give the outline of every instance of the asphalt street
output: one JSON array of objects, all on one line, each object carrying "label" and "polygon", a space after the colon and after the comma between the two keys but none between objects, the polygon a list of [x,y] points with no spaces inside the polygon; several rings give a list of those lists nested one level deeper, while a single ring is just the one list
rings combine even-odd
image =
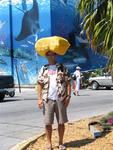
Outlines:
[{"label": "asphalt street", "polygon": [[[35,89],[32,88],[28,89],[22,89],[22,91],[20,94],[18,89],[16,89],[16,93],[15,97],[12,98],[8,97],[5,98],[4,102],[0,103],[0,150],[8,150],[15,145],[31,137],[39,134],[43,132],[44,128],[42,110],[38,109],[37,104],[37,94]],[[90,89],[80,90],[80,96],[77,97],[72,94],[71,102],[68,108],[68,110],[69,122],[70,122],[84,118],[108,113],[108,112],[113,111],[113,90],[99,90],[95,91]],[[56,127],[56,122],[55,125]]]}]

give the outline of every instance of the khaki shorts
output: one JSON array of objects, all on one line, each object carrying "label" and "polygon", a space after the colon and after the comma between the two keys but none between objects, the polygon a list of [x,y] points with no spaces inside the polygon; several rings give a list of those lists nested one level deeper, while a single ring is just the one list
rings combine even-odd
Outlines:
[{"label": "khaki shorts", "polygon": [[58,124],[62,124],[67,122],[68,120],[67,116],[67,112],[66,108],[63,103],[62,101],[58,100],[55,101],[51,100],[46,101],[48,102],[44,102],[44,104],[43,109],[44,107],[43,111],[45,123],[45,125],[49,125],[53,124],[54,120],[54,114],[56,114],[56,117]]}]

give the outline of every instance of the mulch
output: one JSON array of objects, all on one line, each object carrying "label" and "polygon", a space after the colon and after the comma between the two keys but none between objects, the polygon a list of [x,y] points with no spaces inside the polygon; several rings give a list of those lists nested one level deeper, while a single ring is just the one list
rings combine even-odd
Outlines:
[{"label": "mulch", "polygon": [[[89,119],[85,119],[78,121],[66,124],[66,128],[64,138],[64,143],[67,148],[67,150],[113,150],[113,131],[107,133],[102,135],[101,137],[94,139],[91,134],[91,133],[88,128],[88,123],[92,121],[90,120],[99,119],[100,117],[100,116],[98,117],[94,117]],[[35,143],[30,144],[26,150],[45,150],[46,136],[44,135],[37,139]],[[52,140],[53,142],[53,148],[54,150],[58,150],[58,140],[57,129],[53,130]]]}]

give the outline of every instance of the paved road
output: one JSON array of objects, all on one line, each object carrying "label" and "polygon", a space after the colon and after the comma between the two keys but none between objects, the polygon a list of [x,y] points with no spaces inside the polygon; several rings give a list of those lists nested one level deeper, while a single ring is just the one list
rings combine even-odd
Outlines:
[{"label": "paved road", "polygon": [[[22,89],[22,93],[20,94],[17,89],[15,98],[9,98],[7,97],[3,103],[0,103],[0,150],[9,150],[10,148],[18,143],[35,135],[37,135],[43,131],[44,131],[43,121],[42,112],[41,110],[37,109],[37,103],[36,98],[37,100],[37,95],[35,89]],[[113,90],[101,90],[95,91],[88,89],[84,90],[81,90],[80,95],[81,96],[75,97],[72,93],[71,103],[68,109],[69,119],[71,121],[78,120],[82,118],[93,116],[95,115],[104,114],[108,112],[113,111]]]}]

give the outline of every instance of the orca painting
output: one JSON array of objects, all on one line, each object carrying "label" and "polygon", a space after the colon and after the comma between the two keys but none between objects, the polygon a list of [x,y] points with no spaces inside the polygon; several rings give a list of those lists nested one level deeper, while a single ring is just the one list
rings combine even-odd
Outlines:
[{"label": "orca painting", "polygon": [[29,10],[27,10],[24,14],[22,21],[22,23],[21,30],[19,34],[16,38],[16,41],[20,41],[23,40],[29,36],[32,35],[36,34],[40,29],[39,22],[39,13],[38,4],[36,0],[33,0],[33,7]]}]

